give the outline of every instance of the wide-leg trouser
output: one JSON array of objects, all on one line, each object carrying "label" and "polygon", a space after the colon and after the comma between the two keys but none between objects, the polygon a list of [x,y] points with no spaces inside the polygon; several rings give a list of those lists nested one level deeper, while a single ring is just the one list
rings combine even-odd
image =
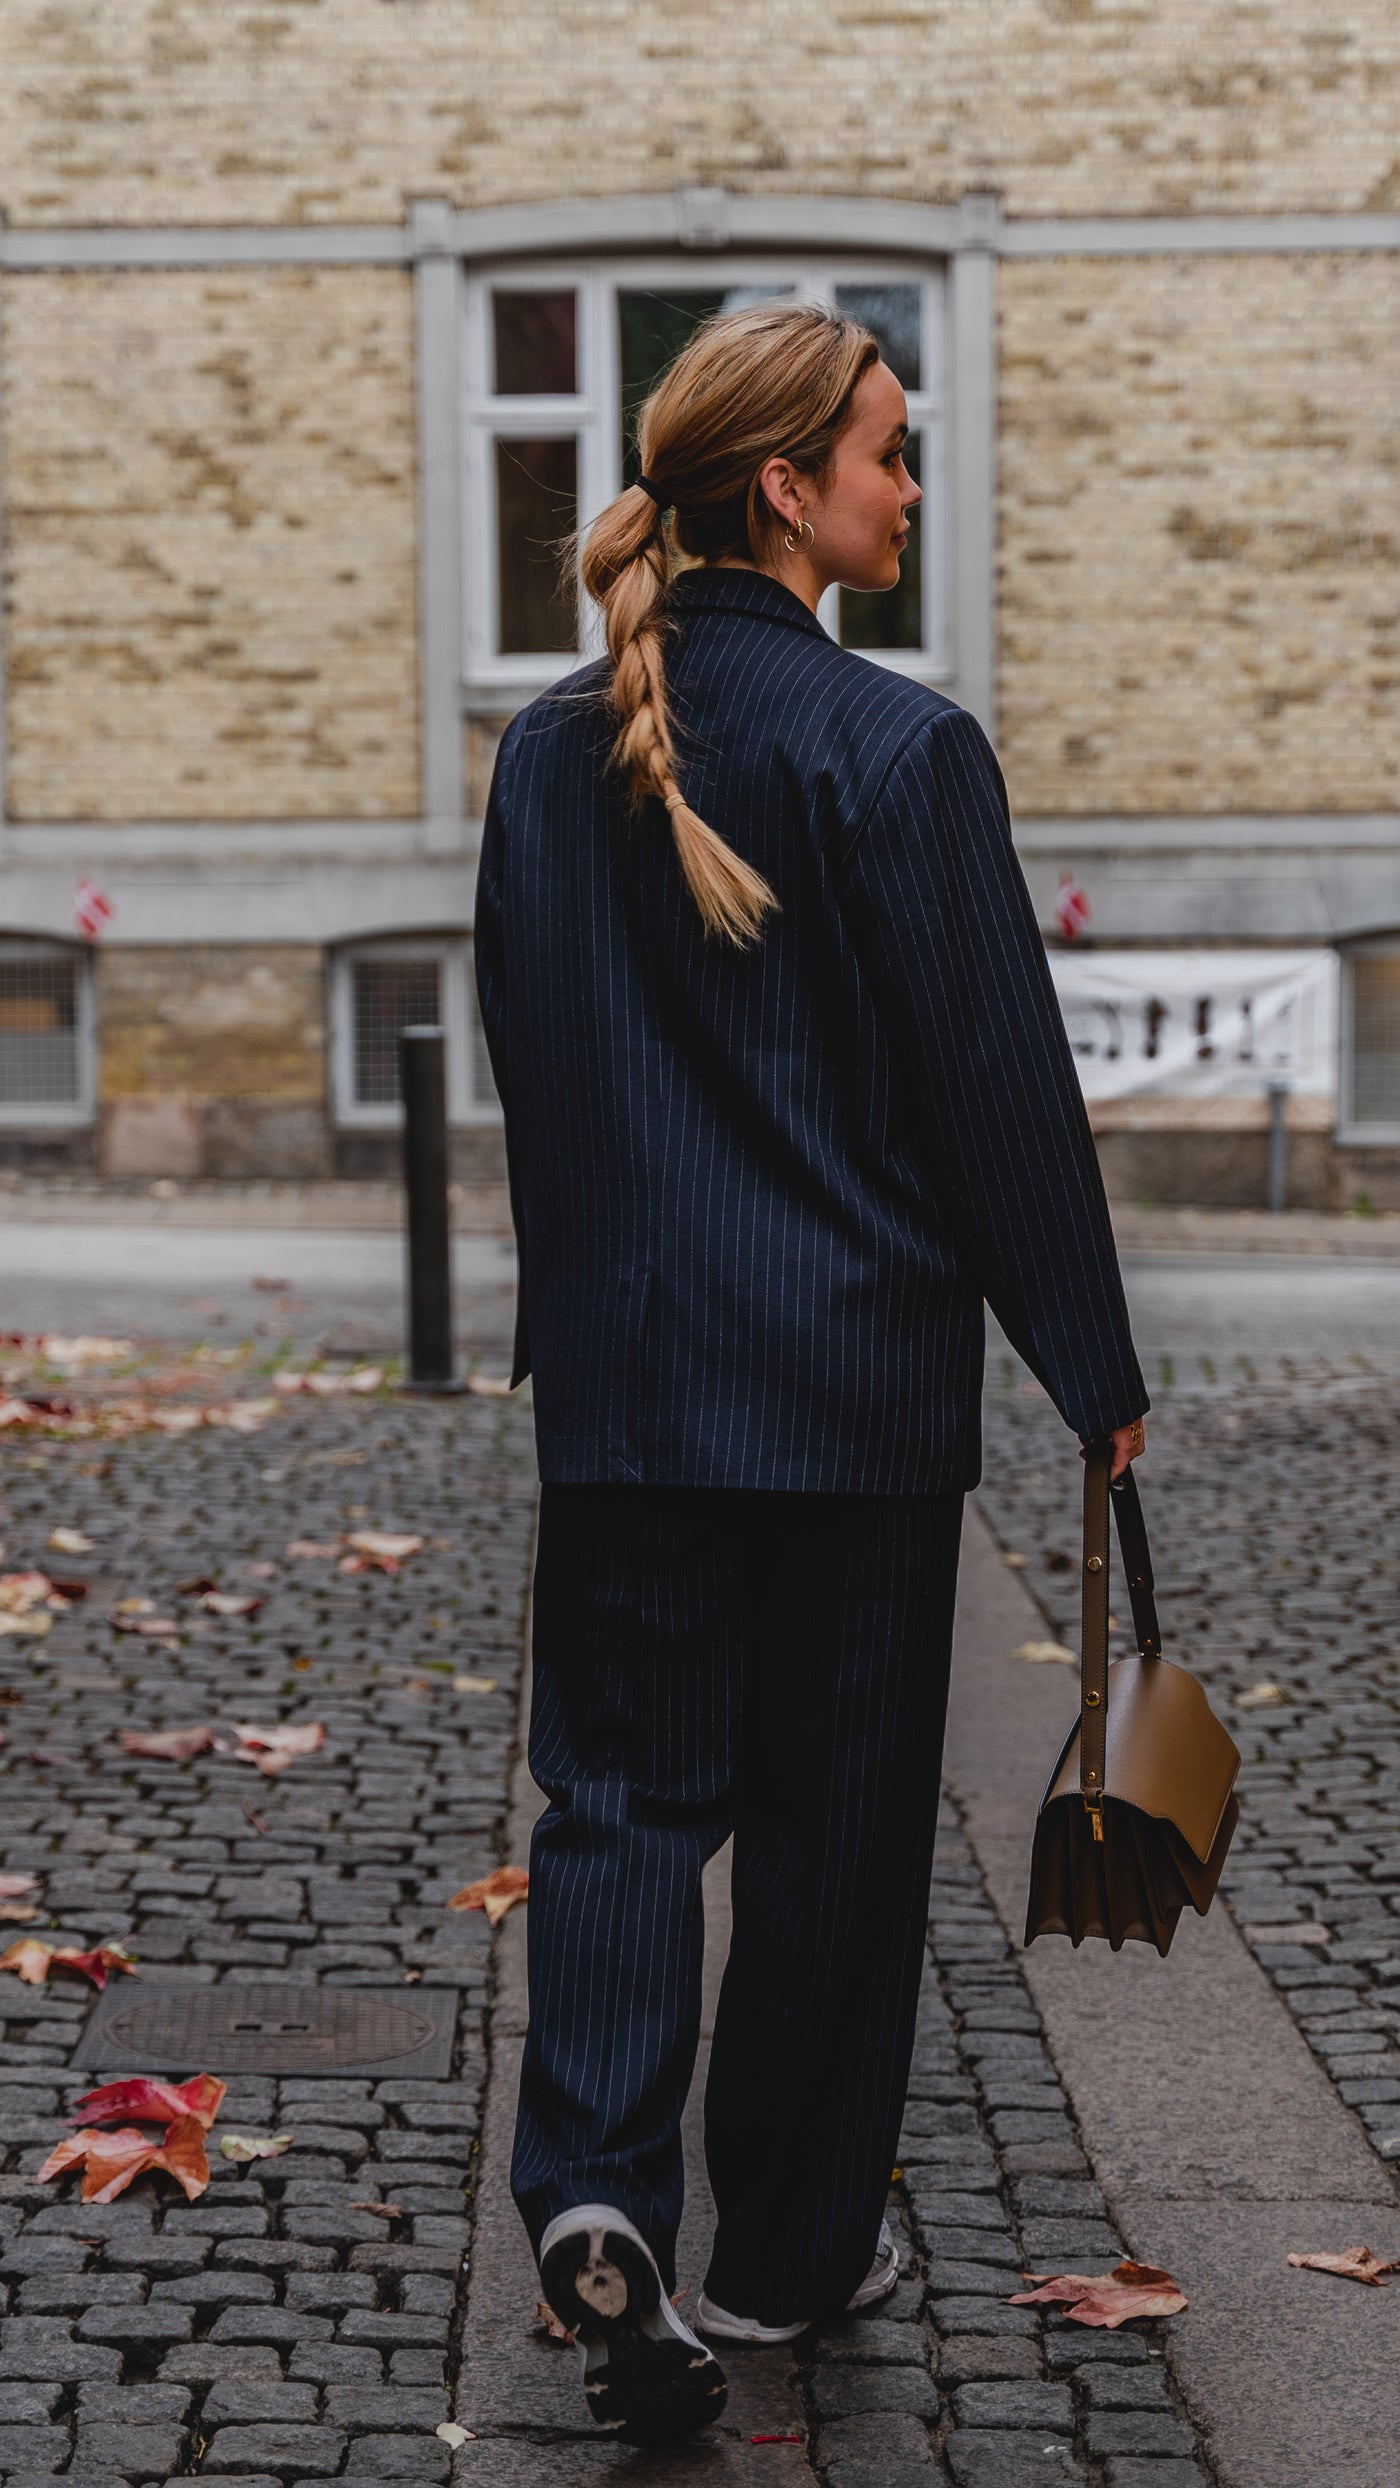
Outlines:
[{"label": "wide-leg trouser", "polygon": [[536,2247],[548,2221],[574,2204],[602,2200],[626,2212],[648,2238],[670,2289],[683,2190],[680,2122],[699,2039],[703,1937],[701,1869],[733,1832],[733,1939],[720,1997],[706,2097],[706,2156],[719,2219],[705,2287],[717,2304],[772,2324],[826,2316],[842,2308],[870,2265],[899,2132],[922,1968],[947,1690],[962,1494],[908,1496],[545,1484],[542,1497],[534,1595],[531,1771],[549,1801],[532,1837],[528,2020],[511,2187]]}]

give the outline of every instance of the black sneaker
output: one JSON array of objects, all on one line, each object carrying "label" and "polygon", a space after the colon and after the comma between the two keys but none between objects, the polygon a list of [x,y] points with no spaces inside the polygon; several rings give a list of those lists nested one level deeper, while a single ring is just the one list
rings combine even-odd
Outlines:
[{"label": "black sneaker", "polygon": [[541,2242],[540,2275],[549,2307],[574,2334],[582,2362],[584,2390],[595,2421],[627,2442],[653,2447],[676,2443],[718,2418],[728,2397],[724,2373],[712,2353],[680,2320],[666,2293],[652,2252],[632,2222],[611,2206],[594,2204],[572,2208],[550,2223]]}]

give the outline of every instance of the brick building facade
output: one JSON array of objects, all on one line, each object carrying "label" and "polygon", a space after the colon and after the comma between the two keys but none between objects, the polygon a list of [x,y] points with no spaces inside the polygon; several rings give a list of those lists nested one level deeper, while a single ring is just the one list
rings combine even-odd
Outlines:
[{"label": "brick building facade", "polygon": [[[1117,1189],[1164,1198],[1260,1199],[1270,1076],[1286,1079],[1296,1198],[1400,1200],[1400,21],[1381,0],[838,0],[826,10],[694,0],[160,0],[0,0],[0,1160],[171,1176],[371,1172],[393,1151],[393,1030],[404,1014],[446,1016],[461,1167],[494,1172],[500,1140],[470,993],[473,846],[500,721],[571,659],[542,544],[619,484],[630,404],[694,315],[745,292],[796,286],[865,308],[910,388],[926,495],[917,575],[886,614],[837,599],[831,626],[977,710],[1002,750],[1028,874],[1048,931],[1063,875],[1083,885],[1118,1003],[1075,1002],[1104,1158]],[[1261,976],[1331,980],[1308,1039],[1261,1051],[1248,962]],[[1167,1076],[1152,1033],[1171,1010],[1191,1012],[1199,1063]],[[73,940],[77,876],[109,892],[116,914],[91,950]]]}]

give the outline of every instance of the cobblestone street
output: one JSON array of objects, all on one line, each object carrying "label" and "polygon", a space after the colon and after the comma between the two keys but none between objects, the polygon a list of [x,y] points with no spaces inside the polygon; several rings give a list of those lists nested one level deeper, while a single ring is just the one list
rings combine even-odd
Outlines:
[{"label": "cobblestone street", "polygon": [[[293,1400],[262,1431],[5,1444],[4,1565],[88,1575],[90,1593],[42,1640],[0,1639],[0,1864],[39,1876],[38,1919],[5,1930],[56,1945],[129,1944],[143,1974],[124,1994],[298,1980],[456,1999],[455,2060],[443,2076],[233,2076],[210,2142],[213,2183],[195,2203],[147,2176],[109,2206],[79,2202],[76,2181],[36,2182],[72,2099],[101,2076],[70,2065],[95,2000],[78,1981],[1,1979],[0,2476],[13,2488],[63,2475],[90,2488],[208,2476],[264,2488],[328,2479],[447,2483],[820,2479],[829,2488],[1018,2488],[1053,2479],[1099,2488],[1187,2488],[1220,2475],[1173,2378],[1169,2325],[1100,2334],[1007,2302],[1026,2270],[1104,2269],[1124,2252],[1034,2001],[950,1797],[940,1832],[918,2049],[891,2208],[910,2268],[887,2307],[781,2353],[735,2354],[732,2409],[706,2446],[663,2460],[600,2441],[572,2388],[572,2357],[531,2338],[529,2289],[504,2314],[509,2387],[456,2450],[434,2430],[479,2416],[457,2377],[472,2334],[472,2225],[491,2052],[492,1938],[482,1915],[445,1911],[451,1894],[520,1848],[506,1832],[535,1507],[530,1410],[519,1401],[409,1402],[380,1397]],[[1158,1359],[1145,1493],[1168,1649],[1200,1671],[1244,1750],[1244,1817],[1228,1879],[1229,1906],[1385,2166],[1400,2155],[1400,1756],[1393,1436],[1400,1382],[1355,1360],[1273,1359],[1227,1373]],[[991,1361],[983,1508],[1057,1638],[1076,1643],[1077,1461],[1060,1420],[1008,1360]],[[327,1742],[268,1779],[228,1752],[171,1762],[124,1751],[121,1731],[318,1720]],[[336,1548],[351,1529],[405,1530],[426,1541],[397,1574],[343,1572]],[[290,2134],[286,2154],[240,2167],[219,2155],[225,2133]],[[198,1596],[203,1582],[267,1601],[244,1617],[209,1613]],[[113,1626],[132,1597],[177,1629],[156,1635]],[[92,1537],[85,1557],[47,1551],[55,1527]]]}]

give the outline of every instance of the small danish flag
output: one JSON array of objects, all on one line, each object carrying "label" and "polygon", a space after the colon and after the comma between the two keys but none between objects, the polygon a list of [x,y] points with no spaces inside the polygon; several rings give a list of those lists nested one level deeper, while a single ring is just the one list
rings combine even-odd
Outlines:
[{"label": "small danish flag", "polygon": [[78,878],[73,909],[73,920],[78,931],[87,941],[96,942],[115,913],[113,903],[88,874]]},{"label": "small danish flag", "polygon": [[1073,941],[1086,929],[1092,919],[1092,908],[1087,894],[1072,873],[1064,870],[1060,877],[1055,907],[1055,923],[1066,941]]}]

